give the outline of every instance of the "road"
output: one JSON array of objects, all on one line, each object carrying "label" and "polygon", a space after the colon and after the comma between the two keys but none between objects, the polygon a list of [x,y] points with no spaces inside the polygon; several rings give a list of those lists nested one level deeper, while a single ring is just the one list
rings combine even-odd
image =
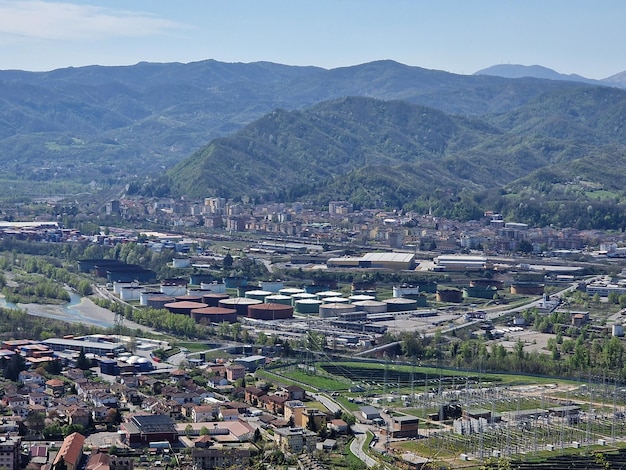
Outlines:
[{"label": "road", "polygon": [[350,449],[353,454],[367,465],[368,469],[375,466],[379,463],[367,454],[363,449],[364,444],[367,438],[367,429],[360,424],[356,424],[352,426],[352,429],[355,437],[354,438],[350,445]]},{"label": "road", "polygon": [[[367,438],[367,427],[357,423],[352,426],[353,435],[355,436],[350,445],[350,451],[370,468],[375,466],[379,463],[375,459],[371,457],[363,450],[363,446]],[[321,394],[309,393],[310,396],[324,405],[330,412],[335,413],[339,411],[344,411],[350,414],[350,411],[342,407],[340,403],[336,402],[326,395]]]}]

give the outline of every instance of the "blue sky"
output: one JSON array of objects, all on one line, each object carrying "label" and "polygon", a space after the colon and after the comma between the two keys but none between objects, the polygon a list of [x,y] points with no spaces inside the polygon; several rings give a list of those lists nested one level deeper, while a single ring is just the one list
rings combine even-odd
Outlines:
[{"label": "blue sky", "polygon": [[227,62],[250,62],[263,60],[292,65],[313,65],[329,68],[358,64],[379,59],[391,59],[407,64],[468,75],[487,66],[503,63],[546,66],[563,73],[576,73],[591,78],[604,78],[626,70],[626,0],[614,0],[422,0],[93,0],[0,0],[0,69],[47,70],[71,66],[98,65],[130,65],[141,61],[158,62],[191,62],[210,58]]}]

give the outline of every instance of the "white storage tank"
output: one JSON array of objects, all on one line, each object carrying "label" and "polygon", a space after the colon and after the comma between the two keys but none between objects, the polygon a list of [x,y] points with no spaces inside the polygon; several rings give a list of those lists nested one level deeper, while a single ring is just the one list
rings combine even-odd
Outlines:
[{"label": "white storage tank", "polygon": [[284,288],[284,285],[282,281],[276,280],[278,281],[260,281],[259,284],[260,289],[265,291],[269,291],[272,293],[277,293],[282,289]]},{"label": "white storage tank", "polygon": [[333,291],[324,291],[322,292],[318,292],[316,295],[318,300],[320,300],[324,301],[325,298],[339,297],[343,296],[341,292]]},{"label": "white storage tank", "polygon": [[140,305],[145,306],[149,305],[148,304],[148,298],[153,295],[156,295],[161,294],[157,291],[145,291],[141,293],[140,294]]},{"label": "white storage tank", "polygon": [[325,303],[319,306],[319,317],[321,318],[338,317],[342,314],[347,313],[354,312],[358,309],[355,305],[347,303]]},{"label": "white storage tank", "polygon": [[190,259],[188,258],[173,258],[172,264],[173,268],[186,268],[190,266]]},{"label": "white storage tank", "polygon": [[373,300],[367,300],[363,301],[352,302],[352,305],[354,305],[360,310],[362,310],[368,313],[387,313],[387,303]]},{"label": "white storage tank", "polygon": [[284,295],[291,296],[295,294],[305,293],[305,289],[290,287],[286,287],[288,288],[283,288],[279,290],[279,294]]},{"label": "white storage tank", "polygon": [[349,297],[350,302],[355,303],[353,302],[367,301],[372,300],[376,300],[375,296],[362,294],[357,294]]},{"label": "white storage tank", "polygon": [[213,292],[211,293],[221,294],[226,293],[226,285],[223,283],[219,283],[215,281],[210,283],[206,283],[202,282],[199,287],[203,290],[207,290]]},{"label": "white storage tank", "polygon": [[292,305],[292,297],[279,294],[275,294],[277,295],[271,295],[266,297],[265,300],[266,303],[274,303],[286,305]]},{"label": "white storage tank", "polygon": [[299,293],[291,295],[292,300],[292,304],[295,308],[297,302],[300,300],[317,300],[315,295],[313,294],[306,293],[302,292],[304,293]]},{"label": "white storage tank", "polygon": [[393,298],[397,298],[419,295],[419,286],[405,285],[401,286],[393,286]]},{"label": "white storage tank", "polygon": [[329,303],[339,303],[346,304],[351,302],[348,298],[340,297],[327,297],[321,300],[324,304]]}]

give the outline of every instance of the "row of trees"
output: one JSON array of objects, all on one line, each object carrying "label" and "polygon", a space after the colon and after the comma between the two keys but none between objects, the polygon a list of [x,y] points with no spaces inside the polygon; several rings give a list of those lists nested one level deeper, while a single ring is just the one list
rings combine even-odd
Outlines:
[{"label": "row of trees", "polygon": [[576,330],[577,337],[567,337],[558,332],[553,339],[548,342],[548,352],[526,351],[524,342],[518,341],[510,352],[500,343],[487,344],[488,338],[471,338],[446,340],[439,334],[429,337],[423,336],[416,332],[403,332],[398,335],[388,334],[383,338],[385,342],[400,341],[400,345],[392,353],[402,355],[408,359],[427,363],[486,372],[511,372],[576,378],[583,374],[601,375],[606,374],[622,379],[626,379],[626,367],[624,363],[626,352],[620,338],[603,336],[584,327]]}]

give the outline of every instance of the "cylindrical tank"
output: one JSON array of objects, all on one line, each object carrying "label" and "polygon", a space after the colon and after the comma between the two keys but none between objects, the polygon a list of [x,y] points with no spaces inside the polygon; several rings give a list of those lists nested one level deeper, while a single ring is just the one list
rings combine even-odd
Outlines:
[{"label": "cylindrical tank", "polygon": [[279,293],[283,295],[291,296],[295,294],[305,293],[304,289],[296,288],[292,287],[288,287],[279,290]]},{"label": "cylindrical tank", "polygon": [[226,322],[231,323],[235,323],[237,320],[237,314],[236,310],[232,309],[217,307],[206,307],[202,308],[191,310],[191,317],[198,323],[205,324]]},{"label": "cylindrical tank", "polygon": [[206,304],[210,307],[216,307],[219,305],[219,301],[225,299],[229,298],[229,295],[224,293],[210,293],[208,294],[204,294],[202,297],[202,302]]},{"label": "cylindrical tank", "polygon": [[342,293],[337,291],[324,291],[316,293],[317,299],[320,300],[324,301],[325,298],[340,297],[342,296]]},{"label": "cylindrical tank", "polygon": [[207,283],[204,282],[200,284],[201,289],[205,290],[209,290],[214,293],[226,293],[226,284],[213,281],[215,282]]},{"label": "cylindrical tank", "polygon": [[351,303],[363,301],[374,300],[376,300],[375,296],[362,294],[358,294],[354,295],[348,296]]},{"label": "cylindrical tank", "polygon": [[420,287],[417,285],[407,285],[405,284],[400,286],[394,286],[393,289],[393,294],[392,294],[394,298],[400,298],[410,296],[419,295],[420,291]]},{"label": "cylindrical tank", "polygon": [[350,301],[348,298],[340,297],[329,297],[322,299],[323,304],[330,303],[342,303],[342,304],[346,303],[350,303]]},{"label": "cylindrical tank", "polygon": [[160,293],[156,291],[145,291],[140,294],[140,305],[145,306],[147,306],[149,297],[156,295],[159,295]]},{"label": "cylindrical tank", "polygon": [[269,291],[259,290],[251,290],[244,293],[246,298],[259,300],[265,302],[266,297],[270,296],[273,293]]},{"label": "cylindrical tank", "polygon": [[247,285],[247,278],[243,277],[235,276],[230,276],[232,277],[227,277],[223,279],[226,288],[236,288],[240,286],[244,286]]},{"label": "cylindrical tank", "polygon": [[543,295],[545,286],[544,284],[528,282],[519,282],[511,285],[510,288],[511,294],[524,295]]},{"label": "cylindrical tank", "polygon": [[337,317],[345,313],[354,312],[358,309],[355,305],[346,303],[325,303],[319,306],[319,317],[322,318]]},{"label": "cylindrical tank", "polygon": [[257,288],[253,286],[245,285],[246,286],[241,286],[237,287],[237,296],[240,297],[245,297],[245,295],[248,291],[252,291],[257,290]]},{"label": "cylindrical tank", "polygon": [[437,290],[436,297],[437,302],[461,303],[463,300],[463,294],[462,290],[456,289],[447,289],[443,288]]},{"label": "cylindrical tank", "polygon": [[299,299],[295,301],[295,310],[299,313],[308,315],[319,314],[319,306],[323,303],[316,299]]},{"label": "cylindrical tank", "polygon": [[622,325],[618,324],[614,324],[612,327],[612,336],[619,337],[623,337],[624,335],[624,330]]},{"label": "cylindrical tank", "polygon": [[293,317],[293,308],[289,305],[273,303],[263,303],[265,304],[251,305],[248,309],[248,317],[253,319],[268,320],[288,319]]},{"label": "cylindrical tank", "polygon": [[192,295],[187,294],[183,295],[175,296],[175,300],[178,302],[188,301],[191,302],[201,302],[202,300],[202,295]]},{"label": "cylindrical tank", "polygon": [[387,304],[387,312],[399,312],[415,310],[417,306],[417,301],[413,299],[399,298],[391,298],[383,301]]},{"label": "cylindrical tank", "polygon": [[317,300],[315,294],[302,293],[292,294],[292,305],[295,306],[297,301],[302,300]]},{"label": "cylindrical tank", "polygon": [[175,301],[174,297],[162,294],[154,294],[156,295],[149,296],[147,300],[147,306],[156,309],[164,309],[166,304],[170,303]]},{"label": "cylindrical tank", "polygon": [[261,290],[269,291],[273,293],[278,293],[284,286],[282,281],[259,281],[259,286]]},{"label": "cylindrical tank", "polygon": [[249,299],[241,297],[235,297],[233,298],[223,299],[219,301],[219,306],[223,308],[228,308],[237,310],[237,315],[243,316],[247,316],[248,312],[248,307],[251,305],[257,305],[262,303],[261,301],[254,299]]},{"label": "cylindrical tank", "polygon": [[292,302],[292,297],[279,294],[275,295],[268,296],[264,299],[266,303],[275,303],[280,304],[287,305],[291,306]]},{"label": "cylindrical tank", "polygon": [[179,301],[166,304],[164,307],[172,313],[178,314],[182,314],[191,316],[191,312],[196,309],[208,307],[203,303],[199,302],[185,301]]},{"label": "cylindrical tank", "polygon": [[172,263],[173,268],[186,268],[190,266],[190,259],[188,258],[173,258]]},{"label": "cylindrical tank", "polygon": [[352,302],[352,305],[354,305],[360,310],[362,310],[368,313],[383,313],[387,312],[387,303],[373,300],[367,300],[365,301]]}]

